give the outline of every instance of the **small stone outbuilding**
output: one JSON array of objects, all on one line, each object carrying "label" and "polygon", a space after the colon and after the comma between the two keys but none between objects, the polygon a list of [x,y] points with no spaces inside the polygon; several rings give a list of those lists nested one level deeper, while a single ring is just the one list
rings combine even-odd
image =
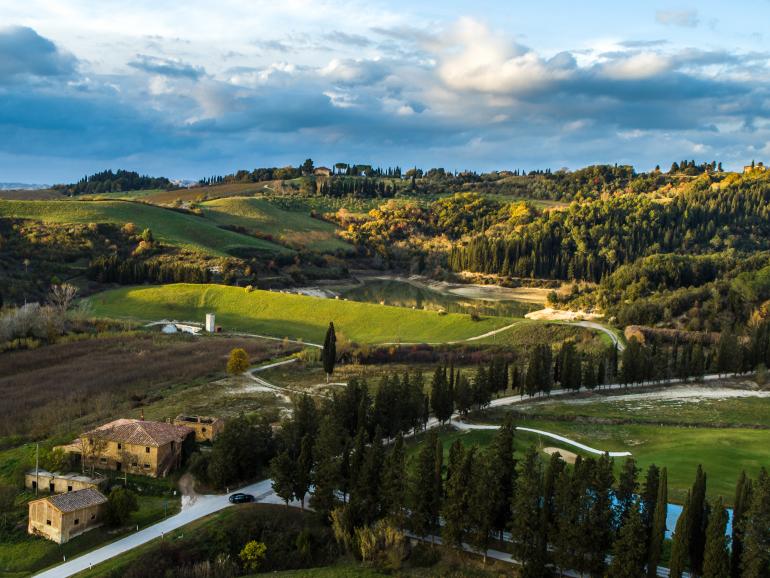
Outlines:
[{"label": "small stone outbuilding", "polygon": [[28,534],[41,536],[60,544],[65,543],[77,536],[102,524],[105,506],[107,499],[100,491],[90,488],[50,496],[29,502],[29,511]]}]

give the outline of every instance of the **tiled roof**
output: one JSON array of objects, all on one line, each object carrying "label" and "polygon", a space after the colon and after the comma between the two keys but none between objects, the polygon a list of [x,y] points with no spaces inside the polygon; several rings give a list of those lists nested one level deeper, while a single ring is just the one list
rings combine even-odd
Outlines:
[{"label": "tiled roof", "polygon": [[52,505],[62,512],[71,512],[92,506],[98,505],[107,502],[107,498],[100,492],[93,489],[90,488],[81,490],[54,495],[46,498]]},{"label": "tiled roof", "polygon": [[159,422],[129,419],[119,419],[82,434],[87,437],[95,437],[123,443],[158,447],[173,441],[180,442],[188,435],[194,431],[190,428],[185,426],[179,426],[163,422]]}]

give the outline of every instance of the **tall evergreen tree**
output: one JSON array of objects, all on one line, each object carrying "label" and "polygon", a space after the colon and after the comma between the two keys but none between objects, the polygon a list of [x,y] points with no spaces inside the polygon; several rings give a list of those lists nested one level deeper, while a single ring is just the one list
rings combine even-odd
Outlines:
[{"label": "tall evergreen tree", "polygon": [[742,471],[737,482],[734,504],[732,524],[731,555],[731,564],[730,569],[732,578],[740,578],[741,572],[741,561],[743,549],[743,529],[745,514],[748,509],[751,502],[751,492],[752,484],[751,479],[747,476],[745,471]]},{"label": "tall evergreen tree", "polygon": [[492,483],[488,490],[490,499],[492,503],[492,528],[499,533],[501,539],[510,519],[511,511],[510,503],[513,496],[516,476],[516,460],[514,456],[514,439],[515,427],[511,419],[506,419],[502,426],[498,429],[492,442],[485,461],[481,462],[486,464],[492,477]]},{"label": "tall evergreen tree", "polygon": [[672,539],[672,546],[670,560],[670,578],[681,578],[688,565],[690,537],[689,523],[690,519],[689,513],[691,497],[689,490],[683,508],[677,521]]},{"label": "tall evergreen tree", "polygon": [[762,468],[758,477],[751,490],[751,502],[744,515],[743,528],[743,550],[741,558],[742,578],[767,578],[770,574],[770,477],[766,469]]},{"label": "tall evergreen tree", "polygon": [[726,528],[728,520],[728,515],[720,497],[711,511],[706,532],[702,578],[724,578],[730,575],[729,543],[726,534]]},{"label": "tall evergreen tree", "polygon": [[322,352],[322,361],[324,370],[326,374],[326,381],[328,382],[330,377],[333,373],[336,362],[336,334],[333,322],[330,322],[324,340]]},{"label": "tall evergreen tree", "polygon": [[382,486],[381,490],[383,514],[391,518],[399,527],[403,525],[406,485],[406,475],[405,456],[403,436],[398,434],[392,448],[387,454],[383,467]]},{"label": "tall evergreen tree", "polygon": [[322,419],[317,440],[313,447],[315,466],[313,478],[314,488],[310,503],[313,508],[325,523],[329,522],[329,514],[337,505],[336,493],[342,486],[341,460],[345,444],[345,432],[331,415],[327,415]]},{"label": "tall evergreen tree", "polygon": [[475,448],[466,449],[461,443],[457,446],[453,446],[454,454],[452,467],[448,471],[446,483],[446,496],[443,503],[442,512],[443,519],[442,536],[445,543],[457,547],[461,546],[467,530],[470,517],[468,511],[473,480]]},{"label": "tall evergreen tree", "polygon": [[539,456],[534,446],[529,448],[525,456],[521,471],[518,477],[515,491],[512,501],[512,517],[511,530],[513,542],[512,546],[514,557],[522,563],[522,578],[541,578],[547,574],[546,569],[547,557],[545,528],[543,526],[541,495],[542,479],[542,472]]},{"label": "tall evergreen tree", "polygon": [[648,553],[648,578],[656,578],[657,574],[657,568],[661,561],[663,550],[663,546],[665,539],[668,504],[667,469],[664,467],[660,473],[660,477],[658,483],[658,491],[652,523],[651,527]]},{"label": "tall evergreen tree", "polygon": [[689,554],[690,568],[693,573],[697,575],[701,575],[703,566],[703,555],[705,544],[706,527],[708,522],[708,505],[706,501],[706,475],[701,465],[699,465],[696,472],[696,478],[692,488],[688,522],[690,543],[689,544]]},{"label": "tall evergreen tree", "polygon": [[427,536],[433,532],[436,520],[435,513],[441,498],[440,494],[437,495],[435,478],[436,466],[436,453],[435,448],[438,438],[435,431],[430,431],[425,441],[420,447],[416,457],[416,462],[412,470],[408,483],[410,511],[410,525],[413,532],[419,536]]},{"label": "tall evergreen tree", "polygon": [[646,549],[644,538],[645,532],[639,500],[634,500],[628,511],[626,522],[621,529],[613,548],[613,559],[607,574],[609,578],[645,578]]},{"label": "tall evergreen tree", "polygon": [[498,485],[498,477],[495,466],[496,452],[491,448],[481,456],[476,455],[473,466],[472,483],[468,500],[468,540],[473,547],[481,553],[486,563],[490,540],[495,523],[496,498],[500,493]]},{"label": "tall evergreen tree", "polygon": [[622,526],[633,503],[638,489],[638,483],[637,478],[639,470],[633,457],[628,457],[623,465],[619,476],[617,489],[615,493],[616,499],[616,526],[618,529]]}]

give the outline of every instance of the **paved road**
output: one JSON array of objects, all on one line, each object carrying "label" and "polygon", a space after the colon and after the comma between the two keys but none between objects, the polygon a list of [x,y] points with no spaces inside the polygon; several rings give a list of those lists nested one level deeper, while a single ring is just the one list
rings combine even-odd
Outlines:
[{"label": "paved road", "polygon": [[599,323],[591,321],[579,321],[577,322],[569,322],[567,323],[602,332],[609,336],[613,343],[617,348],[619,352],[624,351],[626,346],[618,337],[618,335],[605,326]]},{"label": "paved road", "polygon": [[[192,502],[184,505],[181,512],[160,522],[78,557],[36,575],[41,578],[64,578],[80,572],[116,556],[162,536],[167,533],[203,517],[231,506],[228,500],[228,495],[202,495],[196,497]],[[272,491],[271,480],[265,480],[237,490],[254,495],[261,503],[283,503]]]},{"label": "paved road", "polygon": [[[576,441],[554,433],[541,430],[524,427],[516,426],[515,430],[534,433],[547,437],[578,448],[590,453],[598,455],[602,455],[606,453],[611,457],[623,457],[632,456],[631,452],[626,451],[620,452],[610,452],[593,448]],[[469,423],[454,419],[452,419],[450,424],[461,430],[497,430],[501,426],[490,424],[477,424]]]}]

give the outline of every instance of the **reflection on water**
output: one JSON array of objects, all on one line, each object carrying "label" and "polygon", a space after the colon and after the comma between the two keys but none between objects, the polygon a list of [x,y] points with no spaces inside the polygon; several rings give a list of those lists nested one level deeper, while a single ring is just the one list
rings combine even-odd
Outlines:
[{"label": "reflection on water", "polygon": [[526,313],[541,308],[534,304],[511,300],[493,301],[456,296],[442,293],[426,287],[420,287],[406,282],[394,280],[365,280],[363,284],[355,287],[340,290],[340,295],[344,298],[355,301],[377,303],[388,305],[419,309],[434,310],[443,310],[449,313],[464,313],[468,314],[476,312],[480,315],[492,316],[523,317]]}]

